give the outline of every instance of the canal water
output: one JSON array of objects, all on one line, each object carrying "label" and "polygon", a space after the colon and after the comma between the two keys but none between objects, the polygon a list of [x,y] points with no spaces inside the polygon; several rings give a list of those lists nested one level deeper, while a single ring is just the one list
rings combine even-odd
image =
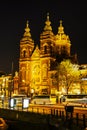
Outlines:
[{"label": "canal water", "polygon": [[26,122],[22,122],[18,121],[20,122],[16,121],[7,121],[8,127],[8,129],[6,130],[50,130],[49,126],[45,124],[46,125],[41,124],[37,124],[31,123],[33,124]]},{"label": "canal water", "polygon": [[69,129],[68,130],[71,130],[72,127],[72,130],[85,130],[83,128],[75,126],[76,125],[71,125],[70,128],[65,125],[66,124],[61,124],[63,125],[58,127],[57,125],[57,127],[47,124],[38,124],[26,122],[18,121],[8,121],[6,122],[8,126],[8,129],[6,130],[66,130],[68,127]]}]

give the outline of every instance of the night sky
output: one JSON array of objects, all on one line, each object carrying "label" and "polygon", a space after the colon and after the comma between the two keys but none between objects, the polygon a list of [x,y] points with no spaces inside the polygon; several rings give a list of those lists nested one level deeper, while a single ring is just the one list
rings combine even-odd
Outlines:
[{"label": "night sky", "polygon": [[71,42],[71,54],[77,53],[78,57],[79,64],[87,64],[87,10],[87,5],[85,0],[85,2],[81,0],[82,1],[76,0],[77,1],[69,0],[57,0],[57,2],[49,0],[45,0],[40,2],[38,2],[38,0],[27,1],[25,0],[24,2],[20,1],[16,2],[0,3],[0,71],[4,71],[6,73],[11,73],[12,65],[12,61],[14,65],[14,71],[18,71],[18,69],[19,61],[18,63],[19,57],[19,44],[22,37],[24,33],[24,30],[26,26],[26,22],[27,20],[29,21],[29,25],[31,32],[32,39],[34,40],[35,44],[39,44],[39,37],[43,30],[45,23],[47,14],[49,11],[49,13],[51,24],[54,34],[57,34],[58,30],[59,22],[61,19],[63,22],[63,23],[65,34],[69,35]]}]

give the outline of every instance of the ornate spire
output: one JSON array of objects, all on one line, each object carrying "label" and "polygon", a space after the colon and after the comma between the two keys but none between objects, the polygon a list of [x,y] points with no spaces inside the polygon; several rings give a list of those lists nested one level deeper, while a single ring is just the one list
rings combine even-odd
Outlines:
[{"label": "ornate spire", "polygon": [[62,25],[62,20],[60,20],[60,26],[58,28],[58,34],[64,34],[64,27]]},{"label": "ornate spire", "polygon": [[25,31],[21,40],[20,39],[21,45],[23,43],[24,45],[24,41],[26,44],[26,41],[30,43],[30,44],[34,44],[34,40],[32,39],[30,31],[29,24],[28,20],[27,19],[25,30],[24,28]]},{"label": "ornate spire", "polygon": [[48,31],[52,31],[52,27],[50,25],[51,23],[49,19],[49,13],[47,13],[47,19],[45,23],[46,24],[44,28],[45,32],[47,30]]},{"label": "ornate spire", "polygon": [[57,47],[58,45],[58,53],[61,54],[66,54],[66,57],[67,55],[70,56],[70,48],[71,44],[70,41],[69,36],[64,33],[64,27],[62,25],[62,20],[60,20],[60,26],[58,28],[58,33],[55,37],[55,43]]},{"label": "ornate spire", "polygon": [[27,20],[25,31],[25,32],[23,36],[26,37],[31,37],[29,25]]}]

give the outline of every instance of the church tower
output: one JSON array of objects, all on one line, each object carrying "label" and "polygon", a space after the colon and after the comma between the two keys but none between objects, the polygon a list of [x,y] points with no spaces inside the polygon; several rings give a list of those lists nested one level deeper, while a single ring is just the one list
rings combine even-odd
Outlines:
[{"label": "church tower", "polygon": [[53,56],[54,48],[54,35],[52,31],[51,23],[49,19],[49,13],[47,13],[47,21],[46,19],[44,30],[40,36],[40,47],[41,53],[41,57],[52,56]]},{"label": "church tower", "polygon": [[40,54],[41,62],[41,67],[42,67],[41,71],[42,69],[41,74],[41,85],[42,91],[44,91],[48,93],[50,93],[50,89],[48,88],[50,88],[49,81],[49,73],[52,68],[53,70],[53,65],[55,60],[54,53],[55,42],[54,39],[54,35],[52,31],[51,23],[49,19],[49,12],[47,15],[47,20],[46,20],[44,29],[41,35],[40,36],[40,48],[41,56]]},{"label": "church tower", "polygon": [[[71,53],[70,55],[70,49],[71,45],[70,41],[69,36],[64,33],[64,27],[62,25],[62,20],[60,20],[60,26],[58,28],[58,32],[56,36],[55,37],[55,42],[56,48],[55,49],[57,50],[55,50],[57,54],[57,58],[58,62],[61,62],[65,57],[65,59],[70,57]],[[59,58],[59,59],[58,60],[58,58]]]},{"label": "church tower", "polygon": [[48,12],[47,17],[45,23],[44,29],[40,35],[40,46],[39,48],[38,44],[34,44],[34,42],[32,39],[29,26],[28,21],[27,21],[24,34],[21,40],[20,41],[20,49],[19,68],[19,92],[22,93],[26,93],[27,95],[44,94],[53,94],[59,91],[58,81],[57,72],[57,65],[64,59],[76,59],[69,53],[71,53],[70,51],[71,43],[68,35],[65,34],[63,24],[62,26],[62,22],[60,19],[60,24],[58,28],[58,32],[55,36],[52,30],[51,22],[49,17],[49,13]]},{"label": "church tower", "polygon": [[34,47],[34,41],[32,40],[29,26],[28,22],[27,20],[25,31],[23,37],[20,41],[20,51],[19,66],[19,76],[20,80],[19,78],[19,83],[20,89],[19,87],[19,92],[25,92],[26,90],[26,94],[28,90],[29,92],[28,88],[29,90],[29,86],[30,72],[30,58],[32,54]]}]

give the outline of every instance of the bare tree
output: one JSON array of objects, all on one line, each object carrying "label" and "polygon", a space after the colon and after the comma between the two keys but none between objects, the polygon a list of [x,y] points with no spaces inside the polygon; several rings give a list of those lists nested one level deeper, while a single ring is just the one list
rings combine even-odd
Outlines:
[{"label": "bare tree", "polygon": [[70,60],[63,60],[58,66],[57,71],[58,69],[58,78],[59,84],[63,85],[62,84],[64,85],[66,89],[66,92],[68,95],[68,91],[72,83],[78,80],[79,78],[80,72],[79,74],[79,69],[77,64],[72,64]]}]

